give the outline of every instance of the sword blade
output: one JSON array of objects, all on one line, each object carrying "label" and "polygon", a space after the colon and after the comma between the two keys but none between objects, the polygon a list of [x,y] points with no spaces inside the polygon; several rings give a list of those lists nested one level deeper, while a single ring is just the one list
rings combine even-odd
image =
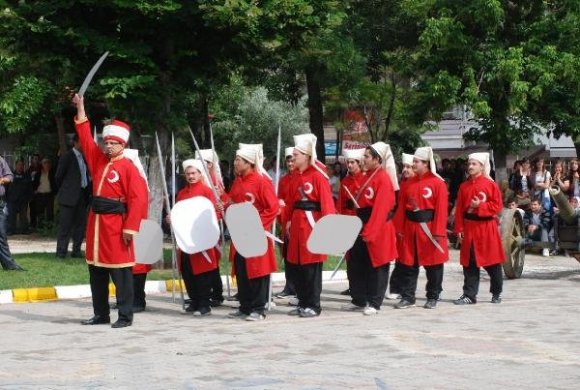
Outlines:
[{"label": "sword blade", "polygon": [[93,66],[85,78],[78,92],[79,97],[80,96],[84,96],[84,95],[94,76],[100,67],[101,65],[109,54],[108,50],[107,52],[105,52]]}]

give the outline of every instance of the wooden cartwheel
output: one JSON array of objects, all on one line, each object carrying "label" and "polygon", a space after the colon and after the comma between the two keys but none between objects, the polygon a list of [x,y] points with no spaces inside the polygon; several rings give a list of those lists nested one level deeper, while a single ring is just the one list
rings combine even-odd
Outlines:
[{"label": "wooden cartwheel", "polygon": [[503,209],[500,216],[500,230],[502,242],[506,257],[503,267],[505,275],[510,279],[513,279],[521,277],[524,265],[525,257],[525,248],[524,246],[525,232],[523,220],[521,213],[516,209]]}]

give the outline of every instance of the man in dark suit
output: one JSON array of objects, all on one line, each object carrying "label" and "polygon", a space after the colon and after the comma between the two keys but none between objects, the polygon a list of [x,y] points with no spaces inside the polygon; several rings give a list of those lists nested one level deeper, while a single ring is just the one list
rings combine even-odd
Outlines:
[{"label": "man in dark suit", "polygon": [[86,163],[83,158],[76,133],[73,139],[73,148],[69,151],[60,159],[55,177],[56,184],[59,189],[58,196],[59,210],[59,217],[58,232],[56,254],[57,258],[65,258],[67,253],[69,242],[72,235],[73,242],[72,252],[71,257],[82,257],[81,247],[84,237],[86,223],[88,199],[90,192],[90,183]]}]

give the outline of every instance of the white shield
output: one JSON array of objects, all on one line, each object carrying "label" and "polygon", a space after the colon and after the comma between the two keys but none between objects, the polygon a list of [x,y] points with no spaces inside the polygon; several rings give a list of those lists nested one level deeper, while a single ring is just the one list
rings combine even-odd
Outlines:
[{"label": "white shield", "polygon": [[327,215],[317,221],[307,241],[307,247],[310,252],[317,254],[342,255],[353,246],[358,235],[362,227],[362,221],[357,216],[351,216],[334,214],[332,215]]},{"label": "white shield", "polygon": [[159,224],[151,220],[145,219],[141,221],[139,232],[134,236],[134,246],[136,263],[143,264],[153,264],[162,259],[163,255],[163,233]]},{"label": "white shield", "polygon": [[225,220],[233,243],[238,253],[245,258],[261,256],[266,253],[268,246],[266,236],[257,210],[250,202],[245,202],[232,205],[227,208],[225,216]]},{"label": "white shield", "polygon": [[197,253],[214,247],[218,242],[220,235],[220,231],[214,206],[210,200],[204,197],[197,196],[176,203],[171,211],[171,223],[174,233],[177,245],[184,252],[190,254]]}]

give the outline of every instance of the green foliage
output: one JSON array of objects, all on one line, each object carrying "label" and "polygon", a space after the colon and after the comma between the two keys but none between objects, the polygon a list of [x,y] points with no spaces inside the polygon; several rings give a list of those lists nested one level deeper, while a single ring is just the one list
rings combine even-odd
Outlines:
[{"label": "green foliage", "polygon": [[301,133],[308,132],[308,116],[304,100],[295,105],[285,102],[271,99],[267,90],[262,87],[245,87],[239,78],[232,77],[230,84],[219,90],[211,104],[211,111],[215,116],[213,124],[214,139],[216,146],[221,154],[220,158],[229,160],[233,159],[239,142],[248,143],[263,143],[265,156],[269,158],[275,158],[276,154],[278,126],[282,128],[282,148],[293,145],[292,135]]},{"label": "green foliage", "polygon": [[30,116],[31,116],[42,110],[44,104],[48,96],[48,90],[49,86],[42,80],[40,80],[34,76],[20,76],[14,82],[10,88],[5,89],[4,93],[0,97],[0,128],[4,128],[9,133],[22,133],[27,127]]}]

